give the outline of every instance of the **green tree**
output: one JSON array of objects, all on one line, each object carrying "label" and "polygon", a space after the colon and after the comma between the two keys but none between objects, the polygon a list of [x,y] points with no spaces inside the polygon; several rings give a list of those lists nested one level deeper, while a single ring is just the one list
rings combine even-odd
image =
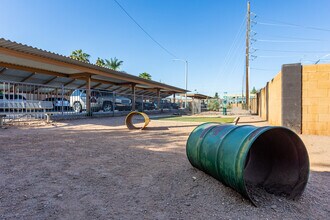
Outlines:
[{"label": "green tree", "polygon": [[215,99],[218,99],[219,98],[218,93],[217,91],[214,96]]},{"label": "green tree", "polygon": [[103,67],[105,66],[105,61],[102,59],[98,57],[95,64],[98,66]]},{"label": "green tree", "polygon": [[84,53],[81,49],[77,49],[79,50],[72,51],[71,55],[69,56],[70,58],[78,60],[83,62],[90,63],[89,59],[90,57],[90,55],[86,53]]},{"label": "green tree", "polygon": [[257,92],[257,90],[255,88],[254,86],[251,92],[251,94],[256,94]]},{"label": "green tree", "polygon": [[123,61],[119,61],[115,56],[115,58],[111,58],[110,60],[105,59],[105,66],[113,70],[119,70],[121,65],[122,65]]},{"label": "green tree", "polygon": [[151,78],[151,75],[146,72],[142,72],[144,73],[140,73],[139,76],[141,78],[142,78],[146,79],[151,80],[152,76]]},{"label": "green tree", "polygon": [[218,99],[212,99],[208,101],[208,105],[207,106],[210,111],[219,111],[220,105]]}]

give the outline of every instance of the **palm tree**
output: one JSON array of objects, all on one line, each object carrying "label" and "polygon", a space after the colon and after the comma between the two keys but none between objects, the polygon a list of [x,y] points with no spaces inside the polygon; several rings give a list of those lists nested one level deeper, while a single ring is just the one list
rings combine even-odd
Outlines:
[{"label": "palm tree", "polygon": [[90,55],[86,53],[85,53],[80,49],[78,50],[72,51],[71,55],[69,56],[70,58],[78,60],[84,62],[90,63],[89,59],[90,57]]},{"label": "palm tree", "polygon": [[115,58],[111,58],[110,61],[106,59],[105,60],[106,63],[105,66],[113,70],[119,70],[121,65],[122,65],[123,61],[119,61],[115,56]]},{"label": "palm tree", "polygon": [[106,65],[104,60],[98,57],[95,64],[98,66],[103,67]]},{"label": "palm tree", "polygon": [[146,79],[151,80],[151,75],[146,72],[142,72],[144,73],[140,73],[139,76],[141,78],[142,78]]}]

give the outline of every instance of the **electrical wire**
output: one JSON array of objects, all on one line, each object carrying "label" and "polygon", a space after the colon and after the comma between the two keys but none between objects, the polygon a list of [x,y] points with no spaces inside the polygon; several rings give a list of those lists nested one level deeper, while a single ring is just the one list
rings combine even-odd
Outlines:
[{"label": "electrical wire", "polygon": [[123,11],[141,30],[155,43],[162,49],[171,56],[175,58],[178,58],[175,54],[171,52],[163,46],[148,33],[134,18],[130,15],[120,3],[116,0],[113,1],[123,10]]},{"label": "electrical wire", "polygon": [[[244,65],[244,58],[242,61],[241,58],[243,58],[238,55],[235,55],[236,60],[235,58],[234,62],[235,60],[235,65],[232,69],[229,75],[231,75],[235,72],[236,72],[239,67],[242,63],[240,62],[243,62],[243,67]],[[237,50],[240,55],[240,51],[241,52],[245,51],[243,50],[244,46],[245,45],[241,44],[238,49],[239,50]]]},{"label": "electrical wire", "polygon": [[242,100],[244,97],[245,83],[246,77],[246,73],[244,70],[243,74],[242,85],[242,92],[241,90],[242,94]]},{"label": "electrical wire", "polygon": [[277,21],[269,19],[264,19],[267,20],[273,21],[278,23],[259,22],[256,22],[257,24],[271,26],[288,27],[292,27],[308,29],[312,30],[325,31],[330,32],[330,29],[323,28],[310,26],[307,26],[295,24],[285,22]]},{"label": "electrical wire", "polygon": [[243,56],[241,56],[244,52],[245,45],[241,43],[237,43],[233,53],[232,54],[232,55],[228,61],[223,71],[224,72],[226,73],[224,78],[223,79],[223,80],[225,83],[227,79],[230,75],[234,74],[242,63],[239,61],[243,61],[244,60]]},{"label": "electrical wire", "polygon": [[[285,43],[308,43],[325,42],[329,40],[310,38],[306,38],[298,36],[288,36],[270,35],[266,33],[259,36],[263,36],[268,37],[274,39],[257,39],[256,42],[265,42],[265,44],[261,44],[261,46],[269,44],[266,43],[280,43],[278,45],[282,45],[282,47],[278,47],[274,49],[260,49],[256,48],[258,58],[269,58],[274,59],[274,64],[278,62],[276,58],[280,58],[278,61],[283,60],[286,58],[299,59],[300,57],[300,62],[302,62],[301,54],[309,53],[310,54],[325,53],[329,53],[330,51],[316,51],[310,50],[312,51],[294,50],[288,50],[284,47]],[[311,30],[324,31],[330,31],[330,29],[300,25],[286,22],[282,22],[268,19],[262,19],[264,20],[268,20],[273,23],[261,22],[256,22],[257,25],[277,26],[280,27],[299,28]],[[264,72],[275,72],[278,70],[273,69],[261,68],[250,67],[250,70]],[[274,56],[271,54],[277,53],[283,53],[278,56]],[[267,52],[274,52],[269,54],[272,56],[267,56]],[[288,56],[287,57],[285,53],[293,53]],[[265,52],[260,54],[266,54],[264,55],[258,55],[261,52]],[[322,48],[327,50],[329,48]],[[297,53],[297,55],[294,54]]]},{"label": "electrical wire", "polygon": [[277,50],[261,49],[256,49],[256,51],[261,51],[274,52],[293,53],[330,53],[330,51],[302,51],[286,50]]},{"label": "electrical wire", "polygon": [[[222,65],[220,66],[225,67],[226,67],[229,60],[231,60],[232,54],[234,52],[232,52],[236,47],[237,49],[237,42],[240,37],[241,34],[243,30],[244,24],[246,20],[245,17],[244,18],[241,24],[240,25],[238,30],[235,36],[234,40],[231,45],[230,48],[227,53],[224,60],[223,61]],[[221,75],[223,71],[220,71],[220,75]],[[222,70],[224,70],[223,68]]]},{"label": "electrical wire", "polygon": [[258,58],[281,58],[294,57],[301,57],[299,56],[258,56]]},{"label": "electrical wire", "polygon": [[277,71],[274,69],[270,69],[258,68],[250,67],[251,70],[255,70],[264,71]]},{"label": "electrical wire", "polygon": [[288,39],[303,40],[307,40],[314,41],[318,42],[318,41],[322,42],[323,41],[328,41],[323,39],[307,38],[296,37],[284,36],[277,35],[265,34],[263,33],[262,35],[273,37],[275,37],[284,39]]},{"label": "electrical wire", "polygon": [[255,41],[260,42],[265,42],[280,43],[308,43],[315,42],[315,41],[299,40],[292,41],[286,40],[279,40],[263,39],[258,39]]},{"label": "electrical wire", "polygon": [[230,75],[236,67],[238,65],[237,62],[235,64],[235,57],[237,60],[237,58],[240,53],[240,48],[243,46],[238,42],[242,42],[241,39],[243,35],[242,35],[244,32],[244,24],[246,20],[246,19],[245,15],[235,36],[233,41],[221,65],[221,68],[219,74],[221,77],[218,78],[222,80],[220,81],[225,84],[227,80],[228,75]]}]

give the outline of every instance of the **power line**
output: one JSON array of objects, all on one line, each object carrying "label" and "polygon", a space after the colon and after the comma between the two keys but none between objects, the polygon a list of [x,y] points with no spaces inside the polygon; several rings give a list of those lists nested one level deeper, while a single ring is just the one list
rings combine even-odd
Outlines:
[{"label": "power line", "polygon": [[284,58],[291,57],[301,57],[299,56],[258,56],[258,58],[283,58],[286,57]]},{"label": "power line", "polygon": [[269,69],[257,68],[251,67],[250,69],[254,70],[265,71],[277,71],[274,69]]},{"label": "power line", "polygon": [[[242,61],[245,61],[240,59],[243,58],[238,55],[235,56],[236,59],[232,61],[235,61],[235,65],[233,67],[230,73],[228,74],[230,75],[234,74],[242,63],[240,62],[243,62],[243,66],[244,66],[244,62]],[[239,52],[240,51],[245,51],[243,50],[244,46],[245,45],[241,44],[237,51]]]},{"label": "power line", "polygon": [[264,20],[270,20],[268,21],[276,22],[280,24],[290,25],[292,26],[299,27],[307,29],[310,29],[322,31],[330,31],[330,29],[321,27],[310,26],[306,26],[298,24],[296,24],[288,22],[282,21],[271,19],[264,18],[266,19]]},{"label": "power line", "polygon": [[246,76],[245,78],[246,73],[244,71],[243,73],[242,86],[242,100],[244,97],[244,89],[245,87],[244,88],[245,82],[245,80]]},{"label": "power line", "polygon": [[175,58],[179,58],[178,57],[163,46],[148,33],[135,19],[131,16],[117,0],[114,0],[114,1],[124,12],[142,31],[153,41],[161,48],[167,53],[173,57]]},{"label": "power line", "polygon": [[273,52],[277,52],[292,53],[330,53],[330,51],[303,51],[287,50],[277,50],[261,49],[255,49],[258,51],[264,51]]},{"label": "power line", "polygon": [[307,38],[296,37],[284,36],[276,35],[266,34],[262,34],[262,35],[274,37],[285,39],[289,39],[302,40],[318,41],[320,42],[324,41],[328,41],[323,39]]},{"label": "power line", "polygon": [[243,45],[239,43],[241,40],[242,35],[244,32],[244,24],[246,20],[246,18],[244,17],[235,36],[233,41],[221,65],[221,69],[220,70],[219,75],[224,75],[223,78],[219,78],[222,82],[226,82],[227,80],[228,74],[229,76],[228,72],[233,72],[233,69],[235,69],[237,64],[237,62],[235,65],[235,62],[239,56],[239,55],[241,48]]},{"label": "power line", "polygon": [[[230,48],[227,53],[223,62],[222,66],[225,67],[226,67],[228,62],[232,59],[232,54],[235,54],[237,49],[240,46],[236,46],[239,45],[238,42],[237,42],[243,32],[242,33],[243,29],[244,31],[243,26],[245,22],[245,16],[242,22],[239,27],[239,29],[235,36],[234,40],[231,45]],[[221,73],[223,72],[222,70]]]},{"label": "power line", "polygon": [[287,25],[274,23],[260,22],[255,22],[260,25],[273,26],[288,27],[293,27],[291,25]]},{"label": "power line", "polygon": [[307,43],[314,42],[316,41],[306,40],[291,40],[293,41],[287,40],[280,40],[264,39],[258,39],[255,41],[262,42],[266,42],[281,43]]},{"label": "power line", "polygon": [[258,22],[256,22],[257,24],[271,26],[288,27],[292,27],[308,29],[321,31],[325,31],[330,32],[330,29],[323,28],[310,26],[306,26],[295,24],[285,22],[277,21],[269,19],[264,19],[267,20],[278,22],[276,23]]}]

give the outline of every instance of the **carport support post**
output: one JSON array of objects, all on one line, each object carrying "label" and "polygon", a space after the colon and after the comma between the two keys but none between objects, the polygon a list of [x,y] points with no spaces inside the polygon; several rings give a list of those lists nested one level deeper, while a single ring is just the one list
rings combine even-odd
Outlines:
[{"label": "carport support post", "polygon": [[115,116],[115,106],[116,98],[116,94],[117,93],[113,92],[113,99],[112,104],[113,116]]},{"label": "carport support post", "polygon": [[191,108],[192,114],[196,114],[194,103],[195,103],[194,97],[192,97]]},{"label": "carport support post", "polygon": [[87,116],[91,116],[91,90],[90,91],[91,85],[91,78],[90,76],[86,78],[86,108]]},{"label": "carport support post", "polygon": [[173,103],[176,103],[176,95],[177,94],[173,93]]},{"label": "carport support post", "polygon": [[136,101],[135,94],[135,88],[136,84],[131,84],[132,92],[132,111],[135,111],[135,99]]},{"label": "carport support post", "polygon": [[64,86],[62,83],[61,90],[61,108],[62,116],[64,113],[64,107],[63,103],[64,97]]},{"label": "carport support post", "polygon": [[157,89],[157,94],[156,92],[157,96],[157,110],[161,109],[160,108],[160,89]]},{"label": "carport support post", "polygon": [[141,99],[142,102],[141,111],[144,112],[144,97],[145,96],[141,95],[142,101]]}]

